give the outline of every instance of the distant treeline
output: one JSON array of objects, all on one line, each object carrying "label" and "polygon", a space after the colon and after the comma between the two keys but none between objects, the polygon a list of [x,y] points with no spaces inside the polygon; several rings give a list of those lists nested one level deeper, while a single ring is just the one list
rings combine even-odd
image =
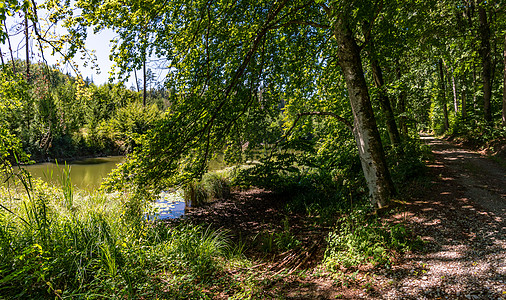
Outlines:
[{"label": "distant treeline", "polygon": [[149,127],[165,110],[169,106],[165,96],[166,90],[149,90],[146,107],[142,103],[142,93],[126,88],[123,83],[96,85],[87,78],[75,77],[63,73],[59,70],[40,63],[30,65],[30,72],[28,78],[25,72],[26,62],[21,59],[4,65],[0,70],[0,123],[4,130],[4,134],[19,141],[23,151],[28,154],[32,160],[39,161],[55,159],[121,154],[131,151],[135,144],[136,135],[145,132]]}]

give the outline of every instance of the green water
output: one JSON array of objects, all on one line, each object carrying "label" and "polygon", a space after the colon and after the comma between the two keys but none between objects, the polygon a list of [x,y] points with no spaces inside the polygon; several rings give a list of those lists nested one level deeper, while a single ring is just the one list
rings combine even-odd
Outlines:
[{"label": "green water", "polygon": [[[113,156],[111,157],[104,157],[84,159],[85,160],[72,161],[66,165],[70,167],[71,178],[72,184],[77,188],[91,191],[99,188],[104,178],[119,164],[123,162],[125,158],[122,156]],[[61,163],[57,164],[48,162],[49,163],[40,163],[32,165],[23,166],[33,177],[40,178],[45,181],[59,185],[61,184],[62,171],[65,166],[65,163]],[[219,170],[225,167],[222,156],[221,155],[209,162],[209,170],[212,171]]]},{"label": "green water", "polygon": [[[120,163],[124,161],[124,156],[114,156],[112,157],[108,157],[92,158],[70,162],[67,165],[70,169],[72,184],[78,188],[90,191],[99,188],[104,178]],[[57,164],[47,162],[49,163],[40,163],[23,167],[34,177],[38,177],[45,181],[57,184],[61,184],[62,171],[65,165],[64,163]]]}]

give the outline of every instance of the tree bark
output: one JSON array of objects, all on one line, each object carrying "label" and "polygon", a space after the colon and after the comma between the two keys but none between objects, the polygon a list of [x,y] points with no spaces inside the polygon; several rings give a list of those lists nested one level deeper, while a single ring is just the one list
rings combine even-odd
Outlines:
[{"label": "tree bark", "polygon": [[444,74],[443,67],[443,60],[439,58],[439,64],[438,62],[439,68],[440,77],[441,91],[440,89],[441,97],[441,102],[443,110],[444,120],[444,126],[445,132],[448,131],[449,127],[449,122],[446,97],[446,87]]},{"label": "tree bark", "polygon": [[490,124],[492,121],[491,106],[490,106],[492,87],[492,72],[491,74],[492,66],[491,58],[490,35],[490,29],[489,24],[487,18],[487,14],[483,5],[480,0],[478,12],[479,18],[479,36],[481,41],[480,54],[482,60],[483,76],[483,88],[484,118],[486,122]]},{"label": "tree bark", "polygon": [[7,37],[8,44],[11,57],[11,61],[13,70],[13,73],[16,73],[15,62],[12,49],[10,38],[8,31],[8,29],[5,20],[3,22],[5,30]]},{"label": "tree bark", "polygon": [[25,47],[26,53],[26,79],[28,82],[30,75],[30,67],[29,48],[29,40],[28,21],[27,14],[25,10],[24,20],[25,24],[25,39],[26,49]]},{"label": "tree bark", "polygon": [[467,117],[467,110],[466,95],[465,91],[462,91],[462,117],[465,121]]},{"label": "tree bark", "polygon": [[0,55],[2,67],[3,69],[5,66],[5,64],[3,56],[3,53],[0,48]]},{"label": "tree bark", "polygon": [[454,75],[452,70],[451,77],[452,83],[453,99],[454,107],[454,111],[456,114],[459,110],[459,106],[457,92],[457,88]]},{"label": "tree bark", "polygon": [[454,107],[454,111],[456,114],[459,110],[458,100],[457,95],[457,89],[455,79],[453,72],[453,68],[452,67],[450,71],[445,61],[443,59],[443,64],[445,68],[447,76],[447,79],[450,75],[452,83],[453,101]]},{"label": "tree bark", "polygon": [[147,84],[146,71],[146,59],[144,56],[143,67],[143,80],[144,78],[143,87],[143,105],[145,108],[146,104],[147,92],[146,86]]},{"label": "tree bark", "polygon": [[137,75],[136,70],[134,67],[134,76],[136,84],[137,92],[140,92],[139,84]]},{"label": "tree bark", "polygon": [[475,64],[473,62],[473,83],[472,81],[473,89],[473,108],[475,111],[477,107],[477,103],[476,86],[476,68]]},{"label": "tree bark", "polygon": [[[395,119],[390,100],[384,88],[384,82],[381,69],[378,60],[372,56],[374,56],[374,50],[373,49],[370,54],[371,58],[371,63],[372,73],[376,86],[379,90],[378,100],[379,100],[382,109],[385,116],[386,121],[386,125],[389,136],[391,142],[394,147],[400,144],[400,135],[396,124]],[[371,42],[371,49],[372,49],[372,44]]]},{"label": "tree bark", "polygon": [[[398,97],[398,107],[397,107],[400,114],[399,122],[399,126],[401,131],[402,136],[407,136],[408,134],[407,122],[406,111],[406,92],[405,90],[402,86],[401,89],[400,93]],[[398,80],[402,79],[401,78],[401,70],[399,66],[397,66],[396,71],[396,75]]]},{"label": "tree bark", "polygon": [[505,37],[504,47],[503,54],[504,59],[503,84],[503,91],[502,110],[502,122],[503,126],[506,126],[506,34]]},{"label": "tree bark", "polygon": [[343,72],[351,105],[353,116],[353,133],[357,144],[362,167],[366,181],[368,186],[372,204],[376,208],[380,208],[388,205],[391,196],[395,194],[395,191],[386,162],[385,156],[373,111],[367,86],[364,76],[360,54],[360,49],[356,43],[351,31],[342,18],[338,18],[334,24],[333,33],[338,43],[337,53],[339,64]]}]

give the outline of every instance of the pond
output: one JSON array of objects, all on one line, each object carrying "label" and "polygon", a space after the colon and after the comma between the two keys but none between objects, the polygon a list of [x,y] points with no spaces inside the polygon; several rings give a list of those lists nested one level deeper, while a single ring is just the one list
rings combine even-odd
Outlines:
[{"label": "pond", "polygon": [[[91,158],[69,162],[67,165],[70,169],[71,179],[72,185],[79,189],[85,190],[90,192],[99,188],[102,182],[112,170],[125,160],[124,156],[105,157]],[[186,207],[181,191],[175,192],[162,192],[159,198],[153,206],[157,214],[147,216],[148,219],[158,219],[177,218],[183,215]],[[62,173],[65,163],[54,163],[48,162],[46,163],[41,163],[25,166],[23,166],[32,176],[57,185],[61,185],[61,181]],[[225,165],[222,160],[222,156],[218,156],[218,158],[210,162],[209,169],[212,171],[223,169]]]},{"label": "pond", "polygon": [[[67,164],[70,169],[72,184],[76,187],[83,190],[92,191],[99,188],[104,178],[120,163],[124,161],[124,156],[112,156],[110,157],[105,157],[91,158],[73,161]],[[57,163],[48,162],[46,163],[40,163],[31,165],[23,166],[33,177],[38,178],[50,183],[61,185],[62,170],[65,166],[65,163]]]}]

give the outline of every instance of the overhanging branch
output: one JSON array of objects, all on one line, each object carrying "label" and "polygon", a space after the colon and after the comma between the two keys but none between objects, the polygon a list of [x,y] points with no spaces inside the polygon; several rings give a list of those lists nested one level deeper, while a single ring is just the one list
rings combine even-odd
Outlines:
[{"label": "overhanging branch", "polygon": [[315,111],[313,112],[305,112],[297,114],[297,117],[292,125],[285,135],[280,139],[277,141],[274,148],[283,140],[287,138],[290,135],[297,124],[301,117],[306,116],[329,116],[333,117],[337,120],[345,124],[347,128],[351,131],[353,131],[353,125],[346,119],[334,113],[330,112],[323,112]]}]

